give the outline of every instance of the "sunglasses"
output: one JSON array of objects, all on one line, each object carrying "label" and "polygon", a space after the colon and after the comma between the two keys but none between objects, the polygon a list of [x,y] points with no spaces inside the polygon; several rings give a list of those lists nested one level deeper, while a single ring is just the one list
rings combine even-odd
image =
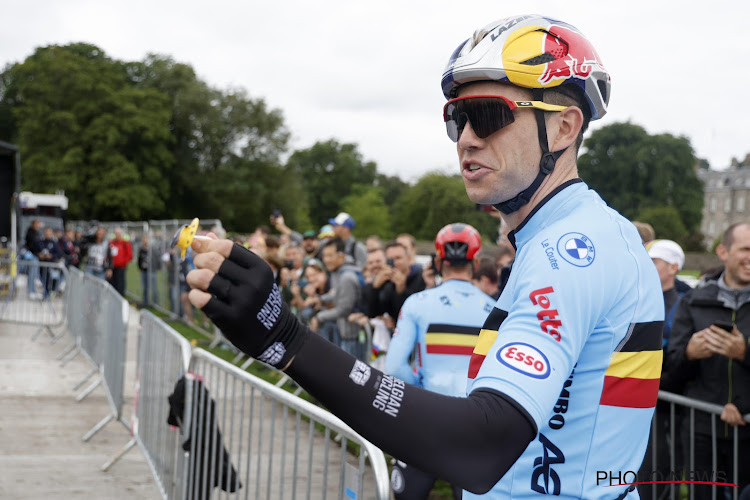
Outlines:
[{"label": "sunglasses", "polygon": [[514,122],[513,110],[520,108],[538,109],[544,111],[562,111],[568,106],[550,104],[540,101],[513,101],[503,96],[491,95],[472,95],[451,99],[444,105],[443,116],[449,138],[454,142],[458,141],[465,126],[469,123],[473,131],[479,138],[483,139]]}]

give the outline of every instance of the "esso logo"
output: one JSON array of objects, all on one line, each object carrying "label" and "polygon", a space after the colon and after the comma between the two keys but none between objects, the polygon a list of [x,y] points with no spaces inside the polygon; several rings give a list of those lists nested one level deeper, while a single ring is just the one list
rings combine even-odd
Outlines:
[{"label": "esso logo", "polygon": [[516,342],[507,344],[497,351],[496,357],[499,362],[514,370],[534,378],[544,379],[548,377],[550,373],[550,367],[548,359],[538,348],[526,343]]}]

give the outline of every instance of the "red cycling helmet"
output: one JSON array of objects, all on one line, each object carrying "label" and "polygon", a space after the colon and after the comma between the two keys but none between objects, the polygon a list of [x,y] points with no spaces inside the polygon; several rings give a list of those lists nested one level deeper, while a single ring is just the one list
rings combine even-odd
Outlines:
[{"label": "red cycling helmet", "polygon": [[435,240],[435,245],[436,253],[442,260],[455,261],[472,261],[481,248],[481,239],[480,235],[476,229],[470,225],[462,223],[453,223],[447,225],[440,230]]}]

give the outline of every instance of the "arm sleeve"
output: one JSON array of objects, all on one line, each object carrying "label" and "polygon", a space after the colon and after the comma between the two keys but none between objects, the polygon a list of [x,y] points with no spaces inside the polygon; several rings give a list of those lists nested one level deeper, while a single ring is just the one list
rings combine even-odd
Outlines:
[{"label": "arm sleeve", "polygon": [[409,306],[412,302],[407,300],[402,309],[396,327],[396,329],[387,350],[385,364],[385,370],[388,374],[403,380],[410,384],[418,385],[418,378],[409,362],[410,355],[413,351],[418,339],[418,322]]},{"label": "arm sleeve", "polygon": [[467,398],[455,398],[417,388],[371,368],[317,335],[306,333],[307,337],[287,372],[312,395],[364,437],[390,454],[418,468],[475,493],[486,493],[509,470],[538,431],[527,413],[511,399],[500,393],[488,390],[476,391]]}]

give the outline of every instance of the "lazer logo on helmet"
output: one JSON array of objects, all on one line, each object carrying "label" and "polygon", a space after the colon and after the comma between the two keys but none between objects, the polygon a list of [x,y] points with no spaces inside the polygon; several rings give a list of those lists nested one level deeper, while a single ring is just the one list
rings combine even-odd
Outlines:
[{"label": "lazer logo on helmet", "polygon": [[496,356],[497,360],[504,365],[516,371],[534,378],[543,379],[548,377],[550,373],[550,368],[548,358],[538,349],[530,344],[517,342],[507,344],[498,350]]},{"label": "lazer logo on helmet", "polygon": [[562,321],[557,319],[559,315],[558,309],[551,309],[551,302],[548,296],[555,292],[552,286],[531,291],[529,297],[533,305],[538,305],[543,309],[537,313],[537,318],[540,322],[540,327],[543,332],[549,335],[559,343],[561,340],[560,328],[562,325]]},{"label": "lazer logo on helmet", "polygon": [[519,16],[512,19],[508,22],[498,27],[496,32],[491,33],[490,37],[493,42],[505,32],[514,26],[527,19],[534,17],[529,15],[525,15],[523,16]]},{"label": "lazer logo on helmet", "polygon": [[593,68],[597,65],[601,66],[599,56],[585,38],[576,30],[558,25],[554,25],[549,28],[544,40],[543,53],[555,55],[555,60],[548,62],[544,71],[538,80],[544,87],[556,80],[566,80],[572,77],[585,79],[590,75]]}]

